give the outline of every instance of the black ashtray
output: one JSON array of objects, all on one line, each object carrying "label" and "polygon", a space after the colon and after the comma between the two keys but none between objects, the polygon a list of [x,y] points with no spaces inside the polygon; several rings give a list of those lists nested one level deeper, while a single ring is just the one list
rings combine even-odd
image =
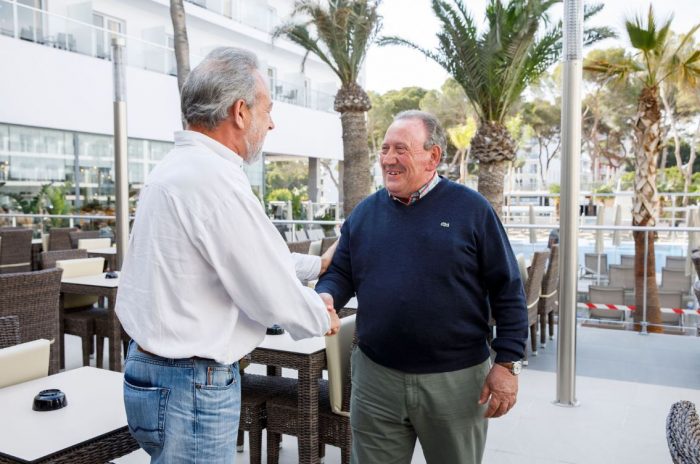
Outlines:
[{"label": "black ashtray", "polygon": [[285,332],[283,328],[276,324],[275,323],[272,327],[268,327],[266,331],[267,336],[268,335],[280,335],[284,333]]},{"label": "black ashtray", "polygon": [[32,409],[35,411],[51,411],[61,409],[67,405],[67,400],[65,395],[60,389],[49,389],[40,391],[38,395],[35,396]]},{"label": "black ashtray", "polygon": [[105,274],[105,278],[110,279],[118,278],[118,273],[114,271],[110,271]]}]

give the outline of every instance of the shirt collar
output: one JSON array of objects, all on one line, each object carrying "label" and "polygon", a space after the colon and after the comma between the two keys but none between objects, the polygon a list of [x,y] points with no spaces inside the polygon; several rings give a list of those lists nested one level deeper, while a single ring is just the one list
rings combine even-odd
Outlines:
[{"label": "shirt collar", "polygon": [[393,199],[405,205],[411,205],[421,199],[425,196],[440,182],[441,178],[435,172],[430,180],[409,196],[408,199],[396,197],[390,193],[389,194]]},{"label": "shirt collar", "polygon": [[205,146],[212,151],[226,160],[232,162],[240,167],[245,162],[238,154],[214,139],[200,132],[188,130],[176,131],[174,135],[175,146],[183,146],[196,144],[200,144]]}]

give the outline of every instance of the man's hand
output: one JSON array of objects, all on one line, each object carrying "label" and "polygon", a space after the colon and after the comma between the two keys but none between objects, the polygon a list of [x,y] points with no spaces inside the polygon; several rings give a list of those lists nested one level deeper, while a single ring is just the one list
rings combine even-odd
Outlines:
[{"label": "man's hand", "polygon": [[487,418],[496,418],[504,415],[515,405],[517,396],[518,386],[518,377],[510,373],[508,369],[498,364],[494,364],[489,373],[486,379],[480,395],[479,404],[484,405],[487,401],[489,402],[487,410],[484,416]]},{"label": "man's hand", "polygon": [[[337,247],[338,241],[337,239],[326,251],[321,257],[321,266],[319,276],[325,273],[328,269],[332,261],[333,256]],[[331,300],[332,302],[332,297]]]},{"label": "man's hand", "polygon": [[331,327],[329,331],[324,335],[328,336],[332,336],[338,333],[340,328],[340,320],[335,310],[334,305],[333,298],[330,294],[326,293],[320,293],[319,295],[325,304],[330,317],[331,323]]}]

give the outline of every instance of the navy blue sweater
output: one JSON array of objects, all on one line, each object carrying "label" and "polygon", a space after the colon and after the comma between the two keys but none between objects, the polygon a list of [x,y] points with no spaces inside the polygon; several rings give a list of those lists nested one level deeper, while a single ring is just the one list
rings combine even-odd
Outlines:
[{"label": "navy blue sweater", "polygon": [[527,333],[527,311],[520,273],[506,234],[494,210],[480,194],[459,184],[442,179],[426,196],[409,206],[396,202],[383,188],[360,203],[343,224],[340,240],[331,265],[316,286],[317,292],[332,294],[336,308],[341,308],[356,293],[358,301],[357,326],[359,346],[368,357],[380,365],[409,373],[449,372],[479,364],[489,356],[487,343],[489,308],[497,324],[497,335],[492,344],[497,361],[513,361],[523,358]]}]

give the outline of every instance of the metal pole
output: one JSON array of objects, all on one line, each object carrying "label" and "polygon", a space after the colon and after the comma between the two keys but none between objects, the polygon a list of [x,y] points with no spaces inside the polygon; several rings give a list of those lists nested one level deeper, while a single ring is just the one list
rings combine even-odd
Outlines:
[{"label": "metal pole", "polygon": [[123,37],[113,37],[111,42],[113,65],[114,99],[114,136],[115,158],[116,212],[116,242],[117,248],[116,263],[117,269],[121,269],[122,263],[128,246],[129,228],[128,166],[127,161],[127,137],[126,84],[124,59],[123,55],[125,42]]},{"label": "metal pole", "polygon": [[645,229],[644,234],[645,239],[644,264],[644,270],[643,293],[643,318],[641,326],[641,335],[648,335],[647,322],[647,289],[648,247],[649,231]]},{"label": "metal pole", "polygon": [[557,359],[557,390],[555,404],[563,406],[577,406],[576,391],[576,313],[578,249],[577,251],[578,225],[577,221],[579,186],[581,123],[582,40],[583,32],[583,0],[564,0],[563,52],[564,56],[561,128],[562,149],[561,188],[560,267],[562,271],[559,286],[559,309]]}]

